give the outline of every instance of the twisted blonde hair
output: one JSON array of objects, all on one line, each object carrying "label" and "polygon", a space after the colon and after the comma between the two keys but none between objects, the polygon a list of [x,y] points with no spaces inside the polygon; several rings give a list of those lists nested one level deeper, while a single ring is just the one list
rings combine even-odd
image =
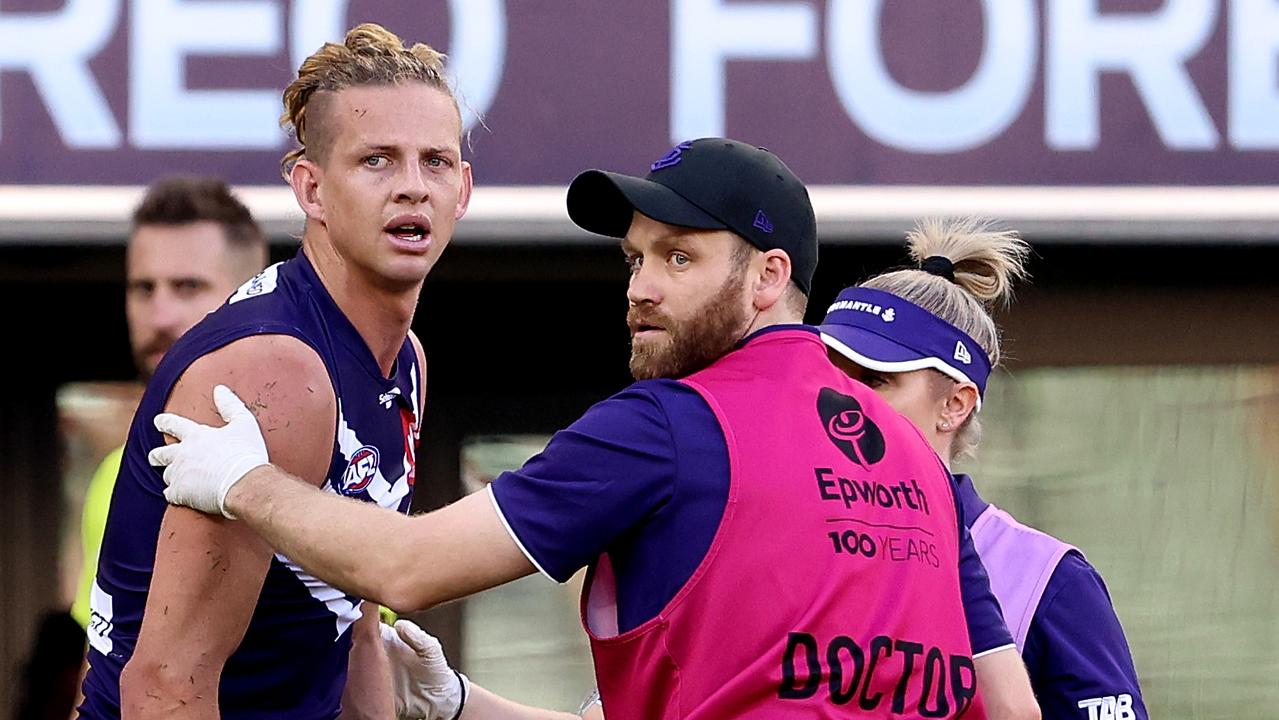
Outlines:
[{"label": "twisted blonde hair", "polygon": [[378,24],[363,23],[350,30],[341,43],[326,43],[301,64],[297,77],[283,92],[284,111],[280,119],[280,126],[296,138],[299,147],[287,153],[281,161],[282,173],[287,180],[294,164],[304,157],[321,162],[331,143],[322,121],[328,94],[353,86],[388,85],[411,81],[422,82],[455,98],[443,75],[445,55],[425,44],[417,43],[407,48],[399,37]]},{"label": "twisted blonde hair", "polygon": [[[969,335],[983,348],[994,367],[1001,362],[1000,332],[989,311],[996,306],[1005,306],[1010,302],[1014,283],[1029,277],[1024,265],[1031,248],[1015,231],[994,230],[990,221],[974,218],[947,219],[929,219],[921,222],[907,235],[908,253],[917,266],[929,257],[940,256],[949,260],[954,268],[954,282],[916,267],[888,272],[864,282],[861,286],[891,293],[925,309]],[[957,432],[953,448],[955,457],[971,456],[980,440],[981,428],[976,416],[972,412]]]}]

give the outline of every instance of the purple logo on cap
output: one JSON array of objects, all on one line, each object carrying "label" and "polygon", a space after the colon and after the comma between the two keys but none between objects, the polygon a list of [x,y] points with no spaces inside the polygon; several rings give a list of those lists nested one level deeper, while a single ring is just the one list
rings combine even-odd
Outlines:
[{"label": "purple logo on cap", "polygon": [[774,230],[774,226],[762,210],[758,210],[753,222],[753,227],[754,227],[766,233],[771,234]]},{"label": "purple logo on cap", "polygon": [[682,152],[691,147],[691,141],[685,141],[674,147],[650,166],[650,171],[656,171],[677,165],[682,159]]}]

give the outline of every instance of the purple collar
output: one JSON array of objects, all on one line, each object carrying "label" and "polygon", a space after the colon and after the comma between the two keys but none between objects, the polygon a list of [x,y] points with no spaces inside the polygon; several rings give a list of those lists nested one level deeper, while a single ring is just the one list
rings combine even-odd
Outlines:
[{"label": "purple collar", "polygon": [[954,483],[955,491],[961,506],[965,526],[970,529],[979,516],[988,508],[989,504],[980,497],[970,476],[963,474],[953,474],[952,479]]},{"label": "purple collar", "polygon": [[817,333],[818,329],[813,326],[795,323],[785,323],[767,326],[759,329],[751,333],[745,337],[736,344],[735,349],[739,349],[762,335],[780,331],[803,331],[813,333]]}]

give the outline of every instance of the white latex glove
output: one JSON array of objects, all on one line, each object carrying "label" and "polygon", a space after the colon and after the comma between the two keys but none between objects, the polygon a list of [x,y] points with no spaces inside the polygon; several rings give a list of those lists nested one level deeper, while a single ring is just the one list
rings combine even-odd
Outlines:
[{"label": "white latex glove", "polygon": [[382,642],[390,663],[397,717],[401,720],[453,720],[460,715],[469,690],[465,676],[450,667],[438,640],[410,621],[401,619],[392,626],[380,624]]},{"label": "white latex glove", "polygon": [[185,417],[169,413],[158,414],[153,423],[160,432],[176,438],[179,442],[155,448],[147,456],[151,465],[165,467],[163,478],[168,486],[164,494],[169,503],[188,506],[203,512],[233,518],[225,506],[225,499],[231,487],[250,471],[269,462],[266,445],[255,417],[231,389],[219,384],[213,391],[214,404],[226,425],[217,428],[200,424]]}]

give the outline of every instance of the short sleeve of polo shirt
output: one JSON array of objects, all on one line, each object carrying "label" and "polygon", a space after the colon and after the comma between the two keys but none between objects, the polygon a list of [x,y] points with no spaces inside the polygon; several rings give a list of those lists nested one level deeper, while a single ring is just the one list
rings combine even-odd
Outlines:
[{"label": "short sleeve of polo shirt", "polygon": [[678,463],[668,421],[663,408],[645,383],[638,383],[591,408],[578,420],[552,437],[545,450],[516,471],[501,474],[490,486],[494,502],[509,531],[535,566],[557,582],[566,582],[576,571],[596,560],[618,537],[635,528],[672,499]]},{"label": "short sleeve of polo shirt", "polygon": [[1054,572],[1032,619],[1023,653],[1044,720],[1086,719],[1093,716],[1090,708],[1110,708],[1115,719],[1147,720],[1148,716],[1141,694],[1137,676],[1129,647],[1105,585],[1099,573],[1078,553],[1072,552],[1064,557]]}]

